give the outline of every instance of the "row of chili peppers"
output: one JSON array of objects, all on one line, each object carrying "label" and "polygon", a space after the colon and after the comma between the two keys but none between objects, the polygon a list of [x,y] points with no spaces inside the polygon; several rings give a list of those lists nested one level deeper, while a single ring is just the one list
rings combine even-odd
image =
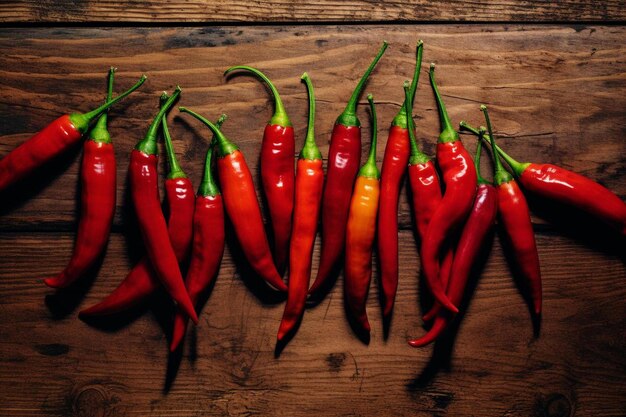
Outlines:
[{"label": "row of chili peppers", "polygon": [[[412,81],[404,84],[404,103],[391,124],[381,171],[376,166],[377,119],[373,96],[367,95],[372,118],[372,137],[368,159],[360,168],[361,126],[355,110],[366,81],[388,46],[385,42],[360,80],[332,131],[325,184],[321,157],[314,135],[315,100],[311,78],[305,73],[302,77],[309,95],[309,119],[305,142],[294,170],[294,130],[275,86],[260,70],[245,66],[230,67],[224,74],[246,70],[266,83],[273,95],[275,111],[264,132],[261,148],[261,176],[270,216],[273,244],[267,239],[252,177],[240,149],[219,130],[226,118],[223,114],[215,124],[190,109],[178,108],[201,121],[213,132],[213,139],[206,154],[203,178],[196,197],[191,183],[177,161],[165,117],[181,93],[180,87],[161,97],[161,105],[146,134],[131,153],[128,183],[147,254],[107,298],[80,313],[82,317],[116,314],[135,305],[163,286],[178,306],[170,349],[175,351],[184,337],[188,318],[197,323],[198,301],[217,275],[225,245],[224,210],[228,214],[241,247],[253,270],[276,290],[289,293],[277,338],[280,343],[293,334],[302,318],[307,299],[320,300],[332,284],[332,278],[345,251],[345,299],[348,312],[357,331],[369,334],[370,328],[365,307],[371,279],[371,258],[378,229],[383,316],[390,319],[398,283],[398,197],[404,175],[408,172],[422,270],[436,304],[423,318],[434,323],[426,335],[408,343],[420,347],[438,338],[457,312],[473,264],[497,216],[514,252],[514,257],[531,293],[534,314],[541,314],[541,281],[539,261],[527,203],[516,181],[530,192],[577,207],[607,222],[624,236],[626,232],[626,205],[615,194],[589,179],[556,166],[518,163],[497,146],[486,106],[482,106],[487,128],[476,129],[461,121],[461,127],[479,136],[474,162],[464,146],[450,120],[435,80],[435,66],[431,65],[429,74],[442,126],[436,149],[436,163],[419,149],[415,138],[412,108],[421,69],[423,42],[416,45],[416,62]],[[73,255],[65,270],[44,282],[57,289],[71,285],[95,263],[106,247],[115,207],[116,171],[112,143],[107,130],[107,109],[142,85],[146,77],[118,97],[112,98],[114,71],[110,69],[106,103],[89,113],[64,115],[0,160],[0,191],[75,144],[88,131],[81,168],[81,216]],[[165,185],[169,216],[166,222],[159,200],[157,165],[157,135],[162,130],[170,170]],[[491,145],[495,186],[480,175],[480,158],[483,140]],[[318,274],[309,289],[313,249],[320,212],[322,224],[322,250]],[[179,266],[191,259],[184,280]],[[288,287],[281,277],[289,265]],[[215,158],[221,192],[213,172]],[[511,168],[513,175],[504,169],[501,156]]]}]

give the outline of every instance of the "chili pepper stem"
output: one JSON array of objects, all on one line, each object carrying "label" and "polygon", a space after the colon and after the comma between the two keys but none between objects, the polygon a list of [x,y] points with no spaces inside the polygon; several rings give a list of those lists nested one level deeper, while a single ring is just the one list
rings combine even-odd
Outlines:
[{"label": "chili pepper stem", "polygon": [[415,136],[413,120],[412,115],[412,101],[410,97],[409,83],[406,80],[404,83],[404,90],[405,96],[404,107],[406,108],[407,122],[408,122],[407,129],[408,129],[410,146],[411,151],[409,161],[409,165],[416,165],[426,163],[430,161],[430,157],[425,154],[419,150],[416,140]]},{"label": "chili pepper stem", "polygon": [[431,62],[429,76],[430,81],[435,97],[440,117],[441,128],[441,132],[438,139],[438,143],[448,143],[457,141],[459,138],[458,132],[453,127],[439,91],[435,78],[435,64]]},{"label": "chili pepper stem", "polygon": [[[205,161],[203,178],[199,186],[198,195],[203,196],[215,196],[220,194],[219,188],[216,182],[211,168],[214,149],[216,141],[212,140],[206,154]],[[227,118],[227,114],[222,114],[215,124],[219,129]]]},{"label": "chili pepper stem", "polygon": [[490,182],[485,179],[481,174],[480,165],[481,156],[482,152],[482,142],[485,132],[481,130],[477,143],[476,148],[476,152],[475,156],[474,161],[477,177],[477,182],[479,185],[482,184],[490,185]]},{"label": "chili pepper stem", "polygon": [[[416,62],[412,80],[410,86],[410,95],[411,105],[413,104],[415,96],[421,70],[422,59],[423,53],[423,40],[418,40],[416,48]],[[408,119],[407,121],[408,114],[406,108],[406,103],[407,99],[405,93],[405,100],[403,104],[398,112],[394,118],[392,122],[392,126],[396,126],[404,128],[408,128]]]},{"label": "chili pepper stem", "polygon": [[384,53],[388,46],[387,42],[383,40],[383,44],[374,59],[370,64],[358,83],[353,92],[344,110],[335,123],[347,126],[360,126],[360,122],[356,114],[356,107],[358,99],[365,84],[371,73]]},{"label": "chili pepper stem", "polygon": [[363,177],[379,179],[380,177],[380,172],[377,167],[376,162],[377,134],[377,118],[373,95],[368,93],[367,100],[368,100],[372,116],[372,136],[370,148],[367,161],[360,169],[357,175]]},{"label": "chili pepper stem", "polygon": [[[90,133],[90,139],[98,143],[111,143],[111,138],[109,133],[107,129],[108,110],[101,114],[95,125],[92,129]],[[114,74],[117,68],[111,67],[108,74],[107,95],[104,102],[108,102],[112,100],[112,96],[114,80]]]},{"label": "chili pepper stem", "polygon": [[305,141],[301,152],[299,156],[300,159],[305,159],[312,160],[321,159],[322,157],[321,153],[316,145],[314,132],[315,112],[315,97],[312,82],[307,72],[303,72],[301,78],[305,83],[307,87],[309,104],[309,121]]},{"label": "chili pepper stem", "polygon": [[174,92],[161,107],[159,111],[153,120],[143,140],[136,145],[135,149],[148,155],[157,155],[157,142],[156,138],[159,126],[162,124],[162,119],[165,114],[171,107],[177,99],[182,90],[178,85],[174,91]]},{"label": "chili pepper stem", "polygon": [[[505,170],[500,159],[500,155],[497,148],[494,135],[493,134],[492,127],[489,116],[488,110],[486,105],[481,105],[480,108],[484,115],[486,120],[488,132],[491,139],[491,143],[493,147],[494,153],[494,161],[495,167],[494,180],[495,184],[499,185],[513,180],[512,176],[509,172]],[[484,138],[484,131],[482,135]]]},{"label": "chili pepper stem", "polygon": [[272,125],[277,125],[285,127],[292,125],[283,105],[282,101],[278,92],[274,85],[265,74],[258,70],[249,66],[240,65],[231,67],[224,72],[225,77],[234,71],[241,70],[250,72],[266,83],[270,90],[274,99],[275,111],[269,122]]},{"label": "chili pepper stem", "polygon": [[179,111],[189,114],[203,123],[212,131],[215,136],[216,145],[218,150],[217,155],[219,158],[232,153],[239,149],[234,143],[227,139],[220,129],[211,122],[202,116],[195,112],[185,107],[179,107]]},{"label": "chili pepper stem", "polygon": [[92,111],[85,113],[73,113],[69,116],[72,123],[81,133],[84,133],[95,118],[112,106],[126,97],[136,90],[144,83],[147,78],[146,74],[142,76],[136,84],[126,91],[109,101],[108,101]]},{"label": "chili pepper stem", "polygon": [[[175,153],[173,147],[171,138],[166,120],[167,116],[167,112],[163,114],[161,121],[165,145],[169,166],[169,172],[167,176],[168,179],[187,178],[186,174],[182,169],[178,161]],[[164,91],[160,98],[161,102],[161,107],[165,106],[169,97],[167,93]]]}]

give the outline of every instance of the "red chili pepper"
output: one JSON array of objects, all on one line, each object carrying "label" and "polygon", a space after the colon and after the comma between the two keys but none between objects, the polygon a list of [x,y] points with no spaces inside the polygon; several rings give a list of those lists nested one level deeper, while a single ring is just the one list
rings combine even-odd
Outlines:
[{"label": "red chili pepper", "polygon": [[[195,203],[195,211],[193,217],[193,244],[190,265],[185,281],[188,293],[198,312],[201,308],[198,304],[201,296],[211,286],[217,275],[224,251],[225,241],[225,232],[223,203],[221,194],[212,172],[212,163],[215,141],[213,141],[206,154],[203,180],[200,185]],[[188,320],[186,315],[178,311],[174,320],[172,340],[170,346],[170,351],[174,352],[182,341],[186,332]],[[215,124],[219,128],[227,116],[223,114]]]},{"label": "red chili pepper", "polygon": [[[81,165],[81,212],[77,236],[72,256],[64,270],[55,276],[44,279],[45,284],[54,288],[64,288],[73,283],[87,272],[102,253],[107,243],[115,210],[116,194],[116,166],[114,150],[107,127],[107,112],[103,112],[84,143],[83,148],[84,153]],[[111,67],[109,72],[107,102],[111,101],[115,68]]]},{"label": "red chili pepper", "polygon": [[[541,314],[542,292],[541,275],[538,254],[528,206],[525,198],[511,174],[506,171],[502,165],[497,148],[493,147],[493,158],[495,166],[494,182],[497,189],[499,213],[500,222],[510,242],[516,263],[530,290],[535,314]],[[482,105],[480,109],[484,112],[491,141],[495,146],[495,141],[486,105]]]},{"label": "red chili pepper", "polygon": [[[591,179],[558,166],[550,164],[520,163],[511,157],[498,147],[498,151],[502,157],[512,169],[513,173],[524,188],[542,197],[575,207],[590,214],[603,221],[623,235],[626,235],[626,204],[614,193]],[[478,135],[478,130],[470,126],[465,122],[461,122],[461,127]]]},{"label": "red chili pepper", "polygon": [[346,226],[348,219],[348,214],[353,187],[361,159],[361,131],[360,122],[356,114],[356,105],[362,90],[369,76],[387,48],[387,42],[383,42],[382,47],[358,83],[344,111],[336,120],[331,137],[327,169],[327,177],[322,200],[322,243],[320,264],[316,278],[308,293],[313,297],[319,297],[318,291],[327,286],[327,282],[343,251],[346,237]]},{"label": "red chili pepper", "polygon": [[70,148],[80,140],[82,136],[88,129],[92,122],[110,107],[130,94],[142,85],[147,78],[144,74],[135,85],[117,97],[105,103],[96,109],[87,113],[73,113],[64,115],[55,120],[0,160],[0,191],[26,176],[39,167]]},{"label": "red chili pepper", "polygon": [[[129,181],[132,199],[134,204],[138,222],[148,256],[157,276],[167,291],[183,310],[197,323],[197,317],[193,305],[186,290],[175,253],[170,240],[166,222],[162,212],[158,192],[157,157],[157,129],[161,125],[163,116],[177,98],[181,90],[178,86],[174,93],[161,108],[151,125],[145,137],[132,151],[129,169]],[[192,190],[186,191],[192,195]]]},{"label": "red chili pepper", "polygon": [[246,66],[234,66],[225,71],[225,76],[236,70],[249,71],[264,81],[271,90],[275,103],[275,112],[265,128],[261,148],[260,166],[263,189],[267,200],[273,233],[273,249],[275,264],[282,276],[286,266],[292,226],[292,218],[294,203],[294,183],[295,179],[294,164],[295,145],[294,138],[294,131],[277,90],[270,80],[259,70]]},{"label": "red chili pepper", "polygon": [[[418,149],[414,133],[415,129],[412,117],[412,105],[413,99],[408,99],[413,93],[409,91],[408,83],[405,83],[405,109],[406,109],[410,150],[410,155],[408,168],[414,218],[416,223],[416,232],[419,248],[423,241],[432,217],[442,201],[441,185],[433,160]],[[446,282],[450,271],[454,251],[449,247],[441,264],[440,279]]]},{"label": "red chili pepper", "polygon": [[216,137],[218,175],[222,189],[224,204],[242,249],[248,261],[257,274],[273,287],[280,291],[287,291],[287,287],[278,273],[272,259],[268,241],[264,229],[260,210],[251,174],[243,155],[236,145],[229,140],[216,126],[200,115],[181,106],[179,111],[188,113],[209,127]]},{"label": "red chili pepper", "polygon": [[[381,170],[380,193],[380,205],[378,219],[378,251],[380,263],[383,317],[388,318],[393,310],[398,281],[398,203],[400,186],[407,168],[410,151],[406,106],[403,104],[393,120],[390,129]],[[423,50],[423,42],[419,39],[416,49],[416,64],[411,85],[410,99],[414,99],[420,73]]]},{"label": "red chili pepper", "polygon": [[[497,212],[497,196],[496,189],[480,175],[480,165],[481,143],[479,139],[476,152],[475,163],[478,185],[478,189],[472,210],[462,232],[455,254],[447,290],[447,294],[454,305],[460,305],[471,270],[490,230],[493,226]],[[432,310],[434,323],[427,333],[419,339],[409,341],[410,346],[419,347],[427,345],[437,339],[454,319],[454,315],[437,307]]]},{"label": "red chili pepper", "polygon": [[[113,292],[99,303],[80,312],[81,317],[94,316],[101,316],[119,313],[139,304],[161,287],[160,283],[148,258],[144,257],[135,266],[127,276]],[[168,233],[175,254],[179,263],[183,262],[189,251],[189,244],[191,237],[188,232],[179,233],[178,228],[187,231],[192,221],[194,201],[190,183],[185,182],[179,191],[174,184],[176,180],[166,180],[166,197],[169,209],[168,224]],[[223,120],[219,120],[219,126]],[[196,211],[198,209],[196,201]],[[167,186],[168,181],[171,185]]]},{"label": "red chili pepper", "polygon": [[346,234],[345,278],[344,278],[346,303],[349,312],[361,331],[370,333],[370,326],[366,312],[366,302],[371,279],[371,260],[376,228],[376,221],[379,202],[380,184],[379,185],[380,173],[376,165],[377,119],[373,98],[371,94],[367,97],[370,104],[372,116],[372,140],[368,158],[365,164],[359,170],[351,199]]},{"label": "red chili pepper", "polygon": [[303,315],[311,271],[312,252],[316,234],[324,179],[321,154],[315,142],[314,128],[315,100],[312,83],[306,71],[301,78],[306,82],[309,98],[309,115],[307,135],[297,163],[295,205],[293,227],[290,246],[289,269],[288,297],[281,323],[278,331],[277,340],[282,341],[284,337],[292,332]]},{"label": "red chili pepper", "polygon": [[446,190],[441,203],[433,215],[424,239],[421,250],[423,271],[432,293],[436,300],[449,310],[456,313],[458,310],[446,295],[439,276],[440,265],[439,261],[449,235],[462,226],[472,208],[477,186],[476,172],[473,168],[471,157],[459,139],[458,134],[452,126],[434,78],[434,64],[431,64],[430,79],[439,111],[442,130],[437,143],[437,161],[443,175],[444,184]]}]

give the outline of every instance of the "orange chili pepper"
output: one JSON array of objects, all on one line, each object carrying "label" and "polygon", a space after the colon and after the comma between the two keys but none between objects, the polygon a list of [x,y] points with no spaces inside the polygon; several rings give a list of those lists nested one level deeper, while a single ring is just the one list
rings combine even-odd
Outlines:
[{"label": "orange chili pepper", "polygon": [[350,206],[346,234],[345,277],[344,281],[345,289],[345,298],[348,311],[361,331],[370,333],[370,326],[366,312],[366,302],[371,279],[371,260],[376,228],[376,221],[379,203],[380,185],[380,172],[376,165],[377,120],[373,97],[370,93],[367,98],[370,104],[372,116],[372,139],[369,155],[365,164],[360,168],[353,191]]}]

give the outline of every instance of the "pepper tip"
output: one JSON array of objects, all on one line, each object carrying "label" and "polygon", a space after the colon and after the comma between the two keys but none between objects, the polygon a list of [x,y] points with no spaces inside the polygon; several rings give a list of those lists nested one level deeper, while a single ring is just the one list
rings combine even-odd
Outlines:
[{"label": "pepper tip", "polygon": [[481,104],[480,106],[480,110],[484,112],[485,111],[487,110],[487,106],[485,104]]},{"label": "pepper tip", "polygon": [[435,70],[435,66],[436,66],[434,62],[431,62],[430,67],[430,71],[432,74]]},{"label": "pepper tip", "polygon": [[307,72],[305,71],[301,76],[301,80],[305,80],[305,79],[309,78],[309,76]]},{"label": "pepper tip", "polygon": [[417,47],[422,47],[424,42],[422,41],[424,40],[420,39],[417,42]]}]

